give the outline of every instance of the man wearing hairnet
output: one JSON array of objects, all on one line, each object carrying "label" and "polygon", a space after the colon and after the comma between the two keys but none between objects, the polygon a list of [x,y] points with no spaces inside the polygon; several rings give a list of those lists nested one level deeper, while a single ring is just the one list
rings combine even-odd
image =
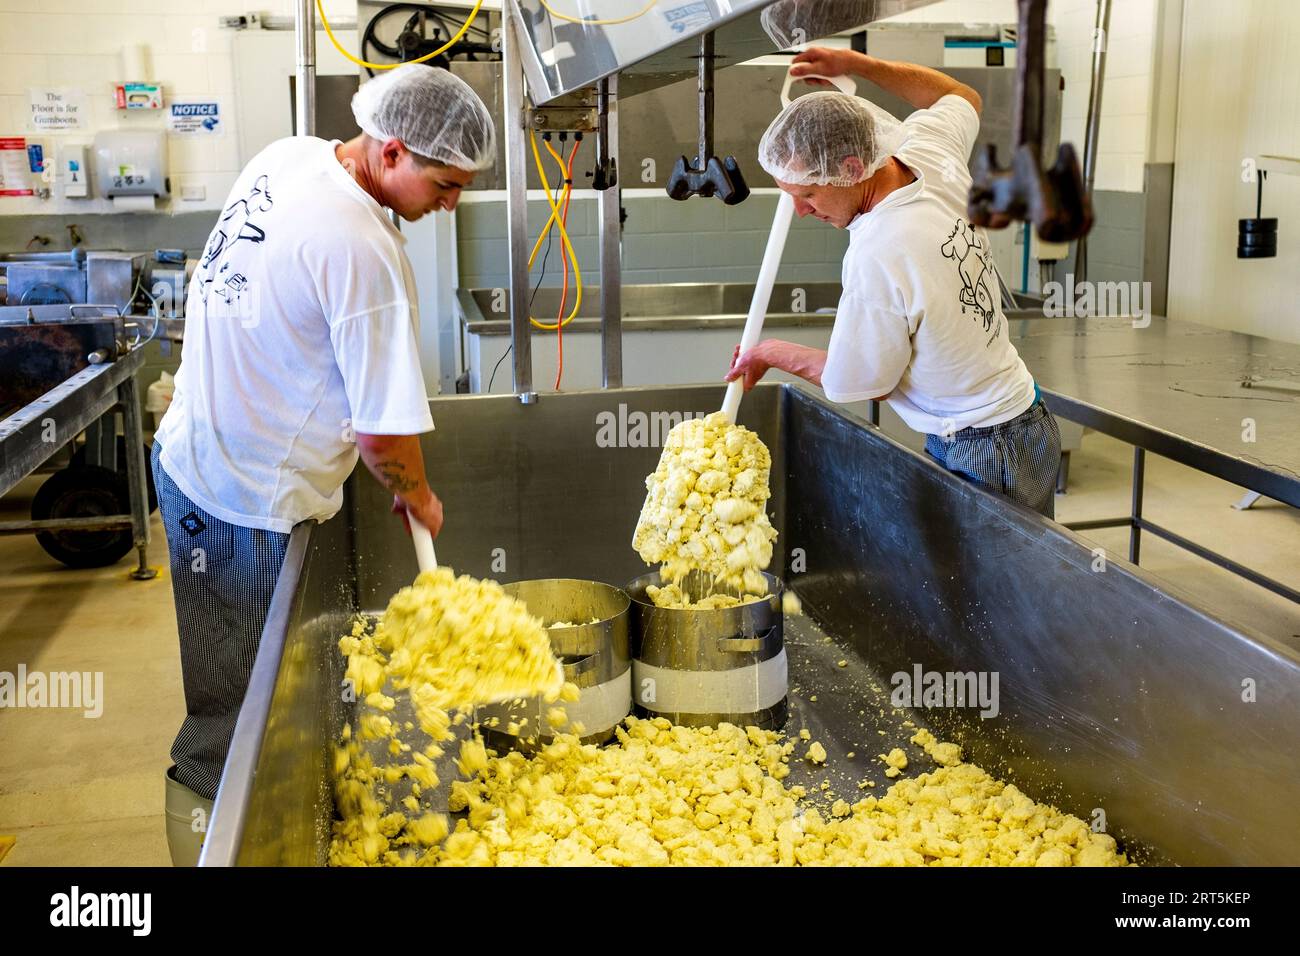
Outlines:
[{"label": "man wearing hairnet", "polygon": [[839,92],[816,92],[795,99],[776,117],[759,142],[759,163],[794,200],[795,211],[850,231],[849,244],[842,266],[842,293],[827,351],[778,340],[765,340],[734,360],[726,379],[742,377],[748,390],[771,368],[778,368],[820,386],[832,401],[886,400],[909,427],[926,434],[926,451],[948,469],[1052,518],[1061,443],[1056,422],[1040,399],[1037,386],[1009,339],[987,236],[967,220],[968,158],[979,129],[980,97],[974,90],[933,69],[878,59],[852,50],[812,48],[794,58],[792,75],[859,75],[917,108],[901,124],[865,100]]},{"label": "man wearing hairnet", "polygon": [[433,428],[417,350],[417,295],[403,239],[385,209],[409,221],[456,205],[461,189],[494,158],[494,126],[485,106],[465,83],[444,70],[410,63],[365,83],[351,103],[362,134],[345,143],[302,136],[275,141],[252,159],[235,182],[189,287],[185,341],[173,400],[156,433],[152,461],[169,548],[187,713],[170,752],[175,765],[167,771],[167,834],[174,864],[195,863],[292,527],[302,522],[327,520],[341,508],[342,486],[359,457],[395,498],[394,510],[422,521],[436,535],[443,521],[442,505],[427,482],[418,436]]}]

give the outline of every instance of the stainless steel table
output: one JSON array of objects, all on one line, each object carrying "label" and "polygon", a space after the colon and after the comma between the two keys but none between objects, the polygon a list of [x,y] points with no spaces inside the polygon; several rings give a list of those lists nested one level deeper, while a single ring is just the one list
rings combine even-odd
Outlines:
[{"label": "stainless steel table", "polygon": [[140,406],[136,386],[136,375],[144,363],[144,350],[137,347],[111,360],[83,368],[29,404],[0,421],[0,496],[6,493],[75,437],[117,406],[122,409],[127,440],[125,444],[130,514],[93,517],[0,522],[0,535],[53,531],[98,531],[131,528],[138,561],[130,576],[138,581],[155,578],[157,571],[147,565],[147,548],[150,540],[149,507]]},{"label": "stainless steel table", "polygon": [[1156,316],[1137,328],[1131,318],[1011,321],[1012,338],[1055,414],[1134,445],[1132,504],[1129,516],[1071,523],[1072,530],[1130,526],[1129,560],[1138,563],[1142,531],[1147,531],[1298,603],[1300,591],[1264,576],[1146,518],[1142,515],[1145,455],[1149,451],[1282,502],[1300,508],[1300,346]]}]

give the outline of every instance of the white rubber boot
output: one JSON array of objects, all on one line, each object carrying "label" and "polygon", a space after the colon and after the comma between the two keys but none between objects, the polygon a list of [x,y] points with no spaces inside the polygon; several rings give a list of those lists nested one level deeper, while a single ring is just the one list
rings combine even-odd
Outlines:
[{"label": "white rubber boot", "polygon": [[173,865],[191,867],[197,864],[213,806],[213,801],[205,799],[172,777],[174,767],[168,769],[165,775],[166,784],[165,807],[167,841]]}]

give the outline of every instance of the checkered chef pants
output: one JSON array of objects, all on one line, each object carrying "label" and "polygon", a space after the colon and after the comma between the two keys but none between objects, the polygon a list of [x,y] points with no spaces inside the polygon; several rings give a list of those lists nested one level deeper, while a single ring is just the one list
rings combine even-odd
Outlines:
[{"label": "checkered chef pants", "polygon": [[947,439],[933,434],[927,435],[925,450],[949,470],[1029,507],[1050,518],[1054,518],[1054,497],[1061,454],[1060,434],[1055,418],[1039,399],[1027,410],[1009,421],[993,426],[961,429]]},{"label": "checkered chef pants", "polygon": [[160,463],[161,443],[154,441],[151,460],[168,547],[180,647],[186,716],[171,748],[177,780],[206,799],[215,797],[237,718],[247,687],[277,578],[290,535],[228,524],[195,505],[175,484]]}]

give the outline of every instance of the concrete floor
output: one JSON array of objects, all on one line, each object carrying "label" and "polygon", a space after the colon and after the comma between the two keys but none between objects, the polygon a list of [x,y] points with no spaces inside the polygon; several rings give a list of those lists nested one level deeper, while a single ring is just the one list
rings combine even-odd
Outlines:
[{"label": "concrete floor", "polygon": [[[163,828],[163,778],[171,742],[184,713],[176,630],[162,525],[155,513],[148,562],[160,572],[151,582],[131,580],[135,552],[112,567],[89,570],[68,570],[48,556],[31,535],[0,537],[0,670],[15,674],[20,661],[31,671],[103,671],[103,714],[95,719],[71,709],[3,709],[0,714],[0,832],[18,838],[1,865],[170,865]],[[28,518],[31,495],[39,485],[39,477],[26,481],[0,502],[0,519]]]},{"label": "concrete floor", "polygon": [[[21,661],[32,671],[103,671],[105,704],[100,718],[87,718],[78,711],[46,709],[0,709],[0,835],[16,835],[18,841],[0,865],[167,865],[163,820],[163,778],[169,747],[184,712],[175,626],[163,535],[155,515],[149,563],[161,567],[159,577],[146,583],[129,579],[130,559],[104,570],[74,571],[61,568],[27,535],[0,539],[0,670],[15,673]],[[1266,500],[1244,513],[1230,508],[1242,490],[1154,456],[1148,458],[1146,502],[1149,518],[1300,589],[1300,512]],[[1231,622],[1251,626],[1300,650],[1300,608],[1155,538],[1145,538],[1142,566]],[[1070,493],[1057,498],[1057,517],[1064,521],[1112,516],[1127,513],[1131,449],[1104,436],[1089,434],[1072,463]],[[36,481],[30,480],[0,502],[0,518],[24,518]],[[1127,530],[1111,529],[1087,535],[1118,561],[1127,553]]]},{"label": "concrete floor", "polygon": [[[1250,510],[1238,511],[1231,507],[1246,493],[1241,488],[1148,453],[1143,511],[1146,518],[1294,589],[1300,589],[1300,510],[1262,498]],[[1300,651],[1300,606],[1148,533],[1141,537],[1140,565],[1185,599],[1198,604],[1231,624],[1251,628]],[[1083,449],[1072,455],[1068,492],[1056,498],[1056,520],[1068,522],[1128,515],[1130,507],[1132,447],[1102,434],[1086,433]],[[1080,536],[1106,549],[1108,559],[1127,560],[1130,530],[1125,527],[1087,531]]]}]

